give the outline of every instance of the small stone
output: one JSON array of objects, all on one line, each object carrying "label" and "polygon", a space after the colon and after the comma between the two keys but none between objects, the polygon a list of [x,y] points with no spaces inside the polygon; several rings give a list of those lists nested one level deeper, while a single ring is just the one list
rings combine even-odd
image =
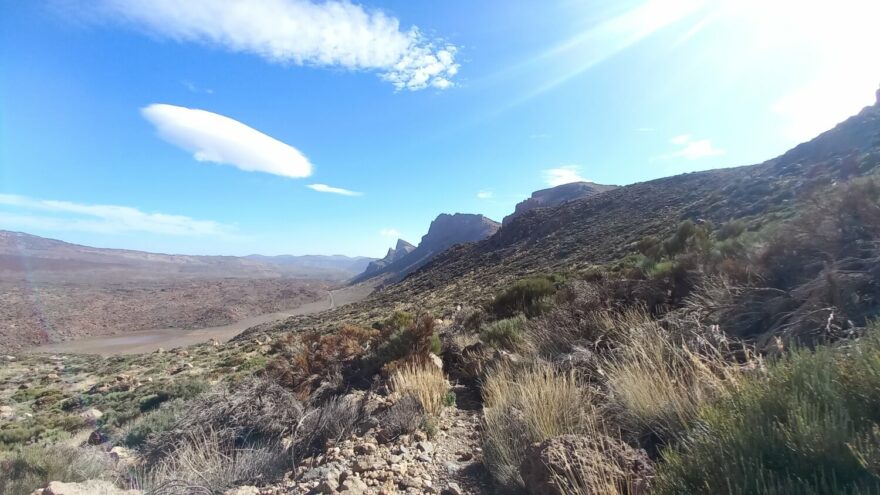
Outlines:
[{"label": "small stone", "polygon": [[419,451],[426,453],[431,453],[434,451],[434,447],[432,443],[427,441],[419,441],[416,446]]},{"label": "small stone", "polygon": [[12,407],[4,405],[5,406],[0,406],[0,420],[9,421],[13,420],[16,416]]},{"label": "small stone", "polygon": [[55,481],[51,482],[46,488],[42,490],[42,495],[137,495],[141,495],[143,492],[139,490],[124,490],[118,488],[108,481],[96,480],[90,480],[79,483],[66,483]]},{"label": "small stone", "polygon": [[98,430],[93,430],[90,434],[86,442],[90,445],[101,445],[107,441],[107,437],[102,432]]},{"label": "small stone", "polygon": [[81,413],[80,415],[84,420],[89,421],[96,421],[103,417],[103,412],[97,409],[91,408]]},{"label": "small stone", "polygon": [[446,491],[445,489],[445,494],[450,495],[462,495],[463,493],[460,487],[457,483],[453,482],[450,482],[447,486]]},{"label": "small stone", "polygon": [[443,362],[441,358],[440,357],[433,353],[429,353],[429,359],[434,366],[441,370],[443,369]]},{"label": "small stone", "polygon": [[345,480],[340,487],[339,490],[340,493],[345,493],[354,495],[357,494],[361,494],[368,490],[368,486],[364,481],[359,478],[352,477]]},{"label": "small stone", "polygon": [[356,459],[352,466],[353,471],[359,473],[367,471],[371,471],[376,469],[376,463],[371,459]]},{"label": "small stone", "polygon": [[422,488],[423,484],[421,479],[409,476],[405,476],[400,480],[400,484],[405,487],[409,488],[413,488],[417,489]]},{"label": "small stone", "polygon": [[335,488],[330,481],[324,480],[319,483],[315,489],[317,493],[327,494],[331,494],[335,492]]},{"label": "small stone", "polygon": [[360,455],[366,455],[374,453],[377,449],[376,445],[372,443],[367,443],[355,446],[353,450],[355,454]]},{"label": "small stone", "polygon": [[230,489],[224,492],[224,495],[260,495],[260,490],[255,486],[246,485]]}]

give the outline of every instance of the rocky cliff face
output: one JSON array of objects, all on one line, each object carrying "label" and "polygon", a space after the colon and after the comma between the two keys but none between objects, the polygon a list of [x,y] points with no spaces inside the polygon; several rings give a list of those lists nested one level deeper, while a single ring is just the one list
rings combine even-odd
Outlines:
[{"label": "rocky cliff face", "polygon": [[416,247],[403,239],[398,239],[396,246],[389,249],[385,257],[381,259],[370,262],[360,277],[368,277],[378,273],[392,263],[401,259],[416,249]]},{"label": "rocky cliff face", "polygon": [[507,225],[510,221],[526,212],[536,208],[556,206],[566,202],[595,195],[610,190],[616,189],[619,186],[597,184],[590,182],[575,182],[564,184],[551,188],[540,190],[532,193],[531,197],[517,204],[513,213],[504,218],[502,224]]},{"label": "rocky cliff face", "polygon": [[454,245],[482,240],[492,235],[500,228],[500,224],[482,215],[457,213],[455,214],[441,214],[432,222],[427,233],[422,239],[418,246],[414,248],[409,243],[402,247],[399,240],[397,248],[391,249],[386,257],[370,265],[364,273],[354,279],[356,283],[382,274],[392,280],[399,280],[420,267],[442,252]]}]

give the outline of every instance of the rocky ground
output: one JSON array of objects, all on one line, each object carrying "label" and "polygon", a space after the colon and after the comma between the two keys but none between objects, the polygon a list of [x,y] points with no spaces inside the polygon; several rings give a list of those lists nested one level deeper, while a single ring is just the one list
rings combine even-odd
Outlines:
[{"label": "rocky ground", "polygon": [[[389,441],[383,438],[381,424],[376,424],[363,435],[343,441],[322,455],[309,459],[294,473],[289,473],[289,480],[281,485],[262,489],[260,494],[335,493],[389,495],[403,493],[444,493],[449,495],[487,493],[491,482],[482,464],[482,457],[479,409],[471,408],[467,409],[458,405],[444,409],[432,437],[421,431]],[[460,387],[459,395],[468,395],[468,391]],[[379,397],[380,405],[387,399]]]}]

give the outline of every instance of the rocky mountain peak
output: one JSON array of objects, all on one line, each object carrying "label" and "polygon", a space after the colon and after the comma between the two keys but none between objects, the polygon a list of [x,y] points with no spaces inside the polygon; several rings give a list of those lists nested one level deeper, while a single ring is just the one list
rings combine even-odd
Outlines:
[{"label": "rocky mountain peak", "polygon": [[506,225],[514,218],[526,212],[536,208],[556,206],[560,204],[582,198],[591,196],[617,188],[618,186],[597,184],[592,182],[582,181],[584,182],[573,182],[533,192],[531,196],[525,200],[517,204],[513,213],[504,218],[502,223]]}]

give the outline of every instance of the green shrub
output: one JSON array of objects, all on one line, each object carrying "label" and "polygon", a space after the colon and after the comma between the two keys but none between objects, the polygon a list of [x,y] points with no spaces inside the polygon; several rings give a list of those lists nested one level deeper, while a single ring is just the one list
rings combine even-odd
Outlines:
[{"label": "green shrub", "polygon": [[659,493],[690,493],[857,494],[880,493],[880,480],[877,463],[880,441],[877,429],[880,418],[880,332],[876,329],[858,343],[844,348],[819,347],[815,352],[799,351],[771,365],[767,374],[747,380],[727,399],[703,409],[699,416],[699,426],[679,447],[665,451],[659,475]]},{"label": "green shrub", "polygon": [[496,315],[503,317],[513,316],[520,313],[530,317],[540,314],[547,306],[546,299],[555,293],[562,281],[558,276],[532,276],[518,281],[496,296],[493,303],[493,310]]},{"label": "green shrub", "polygon": [[485,326],[480,333],[480,339],[484,342],[498,348],[509,350],[517,350],[522,347],[524,340],[523,329],[526,321],[524,317],[520,316],[496,321]]},{"label": "green shrub", "polygon": [[185,402],[181,399],[175,399],[161,404],[156,410],[152,410],[135,421],[126,426],[122,439],[122,443],[129,447],[139,447],[150,435],[164,432],[170,430],[173,426],[179,413],[184,409]]},{"label": "green shrub", "polygon": [[375,357],[380,366],[410,357],[419,355],[426,356],[428,352],[440,353],[442,346],[438,336],[434,332],[434,320],[432,316],[425,314],[408,327],[396,330],[388,336],[386,340],[380,344],[376,351]]},{"label": "green shrub", "polygon": [[116,474],[111,458],[97,449],[75,448],[63,445],[42,446],[30,445],[0,456],[0,493],[7,495],[29,495],[36,489],[45,487],[50,481],[79,482],[92,479],[106,479],[113,482]]},{"label": "green shrub", "polygon": [[431,352],[436,355],[440,355],[442,351],[442,343],[439,336],[435,333],[431,335],[429,342],[429,348]]},{"label": "green shrub", "polygon": [[392,315],[383,321],[378,321],[373,324],[373,328],[377,330],[381,330],[387,333],[391,333],[411,327],[415,322],[415,317],[410,313],[402,311],[395,311]]},{"label": "green shrub", "polygon": [[745,223],[741,220],[732,220],[722,225],[718,230],[715,237],[720,241],[737,238],[745,232],[747,227]]}]

